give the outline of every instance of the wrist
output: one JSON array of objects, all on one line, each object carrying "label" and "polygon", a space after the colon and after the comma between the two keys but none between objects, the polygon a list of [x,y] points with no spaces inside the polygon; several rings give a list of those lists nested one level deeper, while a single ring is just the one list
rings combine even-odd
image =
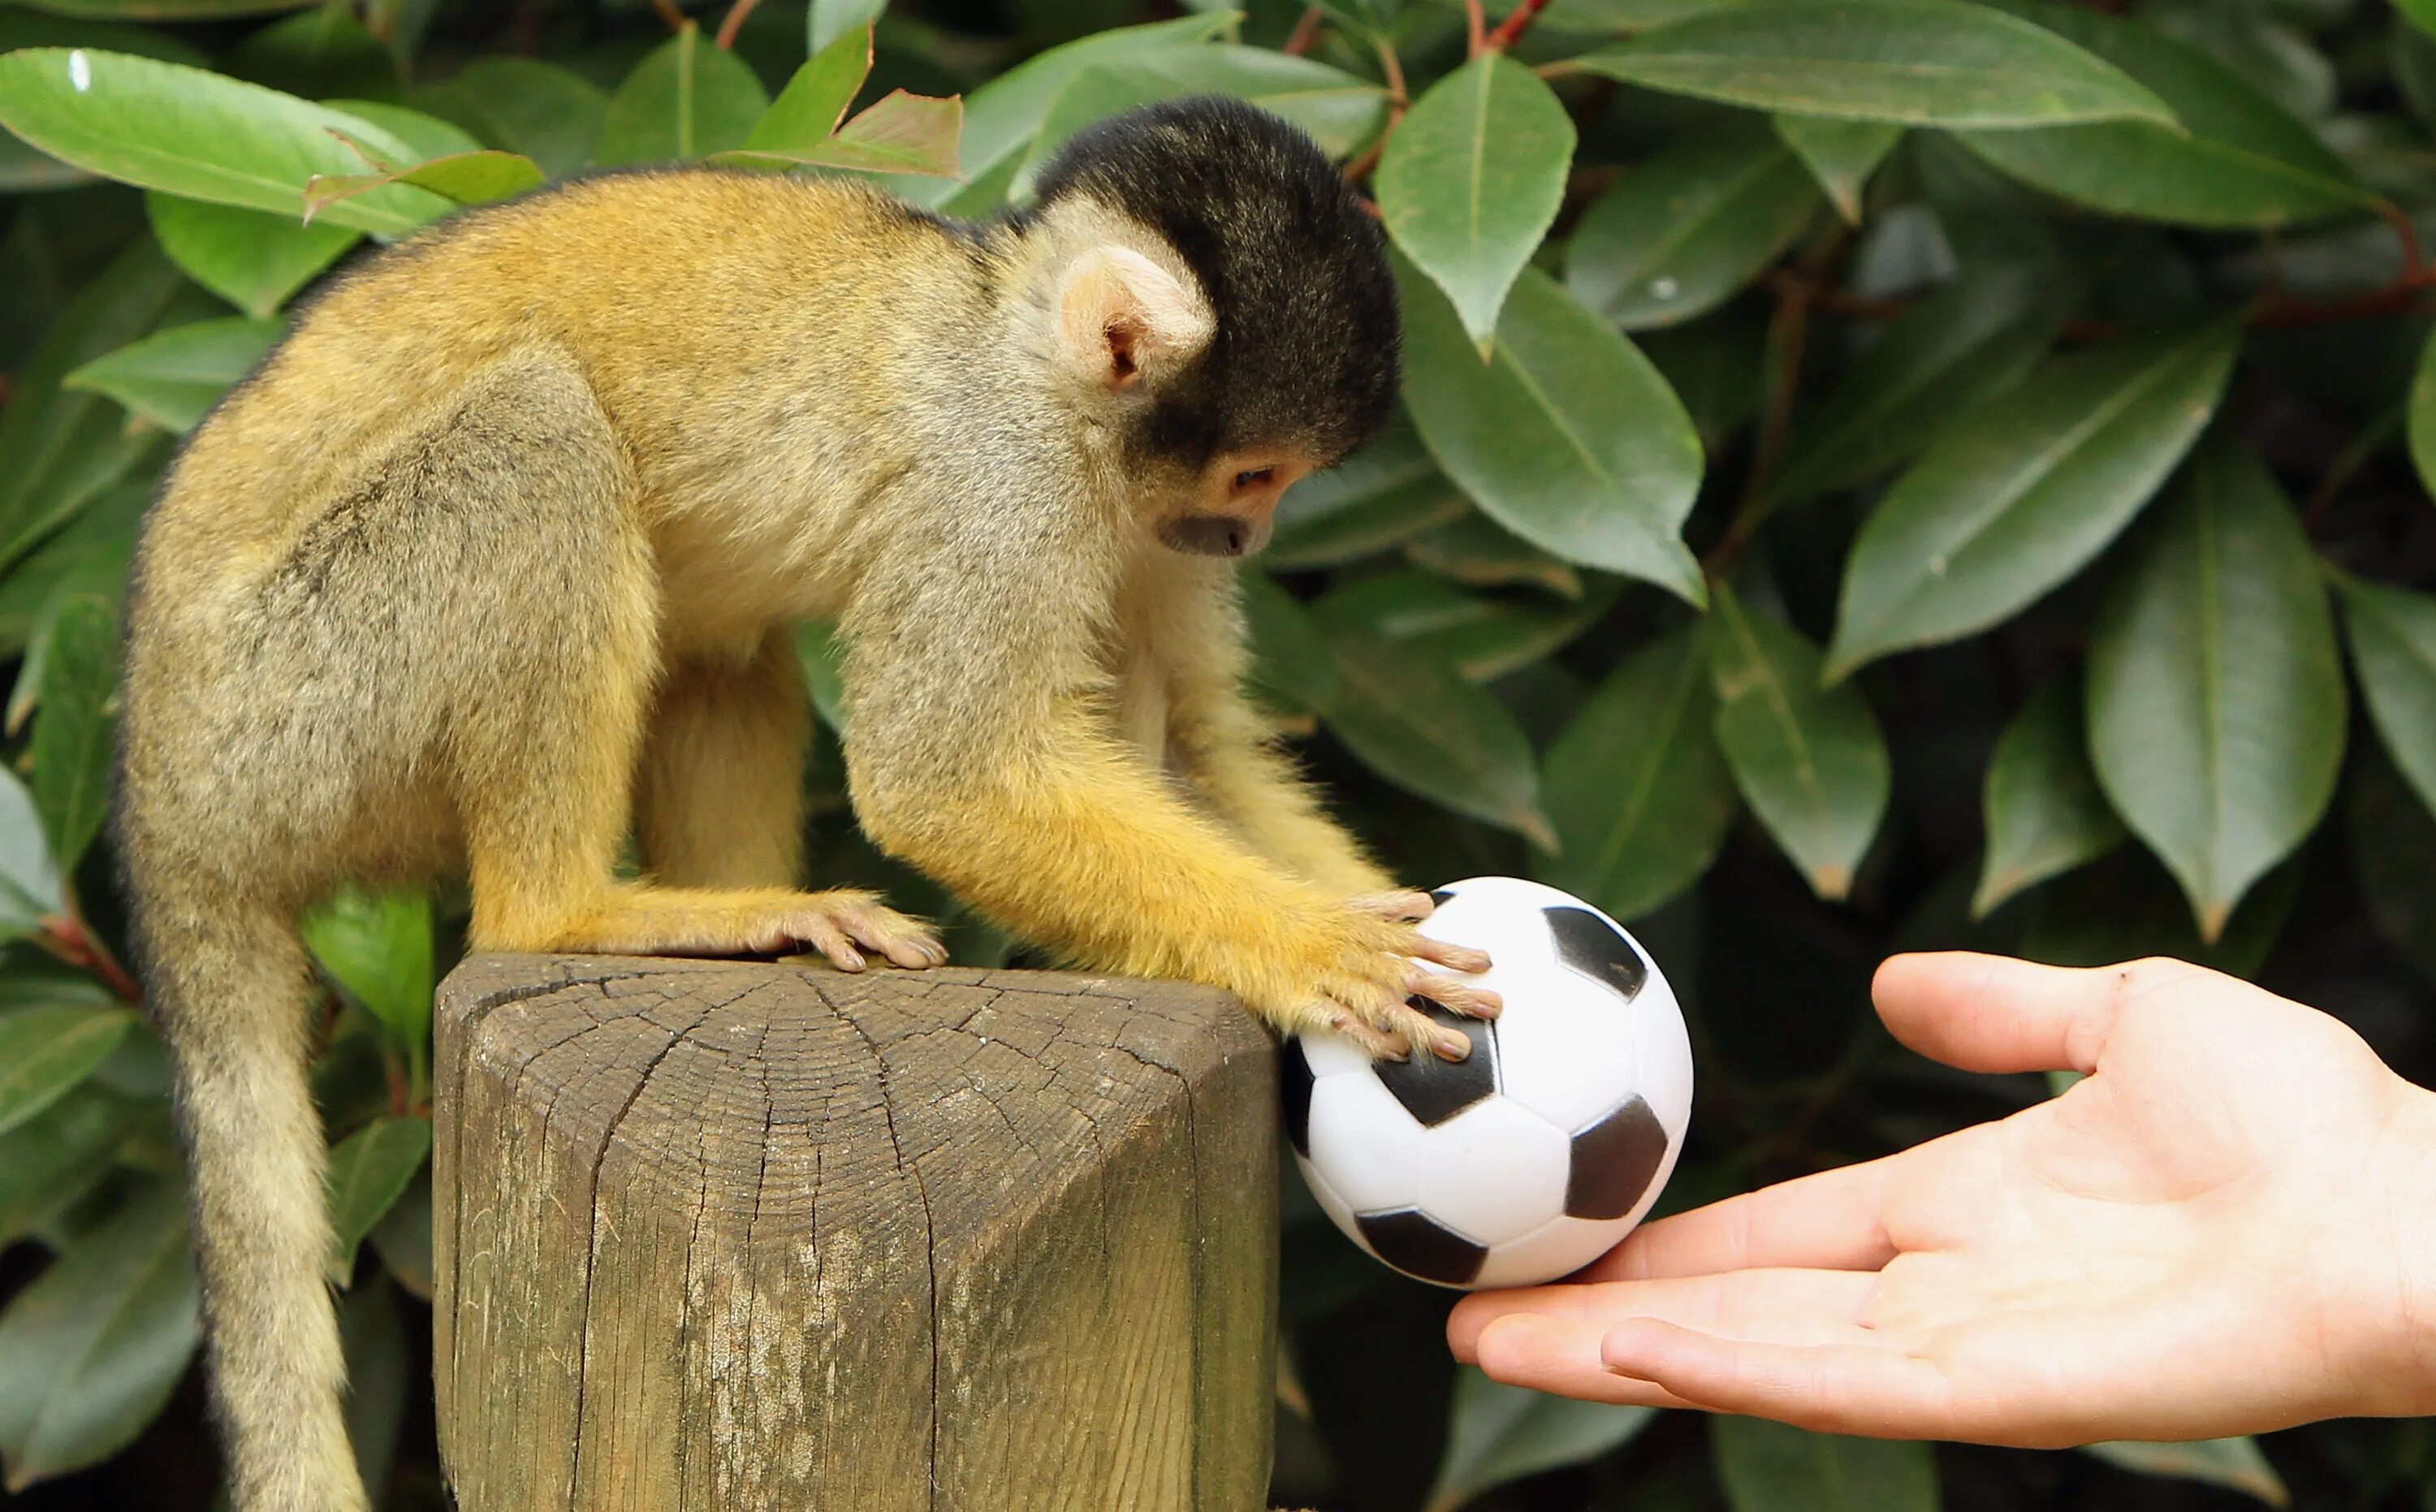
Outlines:
[{"label": "wrist", "polygon": [[2358,1381],[2365,1399],[2358,1411],[2378,1416],[2424,1416],[2436,1414],[2436,1092],[2403,1082],[2399,1103],[2387,1126],[2378,1158],[2370,1165],[2374,1185],[2369,1196],[2377,1222],[2366,1232],[2392,1244],[2392,1287],[2379,1331],[2385,1336],[2385,1347],[2374,1350]]}]

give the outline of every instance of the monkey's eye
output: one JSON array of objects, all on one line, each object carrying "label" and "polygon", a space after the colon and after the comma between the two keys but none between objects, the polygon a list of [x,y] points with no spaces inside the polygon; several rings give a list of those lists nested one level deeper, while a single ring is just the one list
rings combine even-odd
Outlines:
[{"label": "monkey's eye", "polygon": [[1271,478],[1273,469],[1264,467],[1258,469],[1240,471],[1235,475],[1233,482],[1236,489],[1240,491],[1264,484]]}]

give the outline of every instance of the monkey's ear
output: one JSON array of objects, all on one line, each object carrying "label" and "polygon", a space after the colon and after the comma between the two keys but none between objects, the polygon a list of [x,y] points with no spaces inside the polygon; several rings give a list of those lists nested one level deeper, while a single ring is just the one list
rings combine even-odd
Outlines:
[{"label": "monkey's ear", "polygon": [[1105,244],[1079,254],[1067,269],[1057,308],[1060,343],[1066,359],[1110,393],[1121,392],[1140,382],[1146,368],[1155,370],[1164,359],[1188,354],[1208,339],[1212,322],[1198,295],[1140,252]]}]

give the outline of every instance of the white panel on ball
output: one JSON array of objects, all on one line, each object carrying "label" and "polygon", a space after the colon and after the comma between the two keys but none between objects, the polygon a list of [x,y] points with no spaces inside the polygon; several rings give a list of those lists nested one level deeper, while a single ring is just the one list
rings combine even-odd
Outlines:
[{"label": "white panel on ball", "polygon": [[1424,1135],[1420,1149],[1420,1210],[1449,1228],[1492,1247],[1528,1233],[1563,1207],[1568,1171],[1568,1136],[1535,1113],[1502,1099],[1473,1107]]}]

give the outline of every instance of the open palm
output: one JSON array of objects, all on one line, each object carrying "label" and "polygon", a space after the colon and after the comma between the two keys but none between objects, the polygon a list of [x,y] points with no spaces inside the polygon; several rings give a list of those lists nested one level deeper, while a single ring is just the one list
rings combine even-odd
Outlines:
[{"label": "open palm", "polygon": [[1454,1352],[1514,1383],[1605,1400],[1714,1408],[1841,1433],[2051,1446],[2120,1438],[2190,1439],[2268,1429],[2329,1416],[2436,1410],[2436,1099],[2396,1077],[2340,1022],[2234,979],[2172,961],[2078,972],[1975,954],[1896,957],[1881,969],[1874,990],[1882,1017],[1905,1044],[1953,1066],[1990,1073],[2069,1068],[2090,1073],[2057,1099],[1883,1159],[1786,1183],[1649,1225],[1569,1283],[1466,1297],[1448,1324]]}]

